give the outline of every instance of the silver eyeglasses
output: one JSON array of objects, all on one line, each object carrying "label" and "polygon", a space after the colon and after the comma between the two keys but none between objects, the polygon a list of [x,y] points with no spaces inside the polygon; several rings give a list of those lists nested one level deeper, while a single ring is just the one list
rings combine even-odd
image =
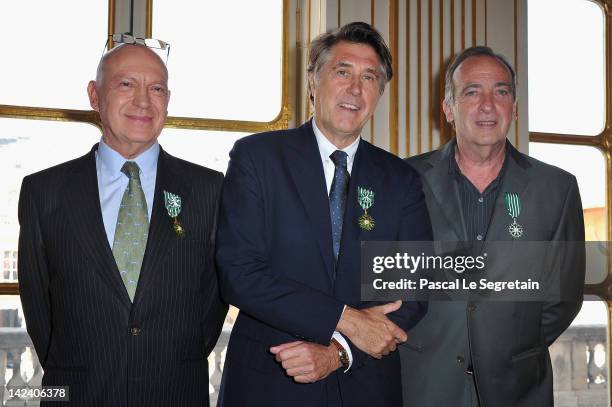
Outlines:
[{"label": "silver eyeglasses", "polygon": [[137,44],[145,46],[158,52],[167,66],[170,49],[170,44],[161,40],[149,38],[141,38],[133,36],[131,33],[115,33],[108,36],[103,52],[103,56],[106,51],[112,49],[117,44]]}]

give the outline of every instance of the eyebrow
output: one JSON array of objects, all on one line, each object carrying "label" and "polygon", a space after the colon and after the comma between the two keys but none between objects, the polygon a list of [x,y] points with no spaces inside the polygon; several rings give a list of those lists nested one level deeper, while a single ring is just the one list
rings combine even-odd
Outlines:
[{"label": "eyebrow", "polygon": [[[133,73],[118,73],[118,74],[114,76],[111,80],[112,81],[118,82],[124,80],[128,80],[136,82],[140,82],[141,79],[133,75]],[[153,85],[157,84],[162,85],[168,88],[167,81],[163,79],[157,79],[159,80],[154,80],[149,83],[149,85]]]},{"label": "eyebrow", "polygon": [[[339,61],[333,68],[335,69],[339,67],[348,68],[352,68],[355,66],[354,65],[348,62],[343,61]],[[366,71],[375,75],[378,76],[379,74],[378,70],[377,70],[373,68],[367,68]]]},{"label": "eyebrow", "polygon": [[[474,88],[480,89],[484,86],[483,85],[476,83],[470,83],[462,88],[462,92],[463,92],[469,89]],[[506,87],[511,88],[512,84],[508,82],[497,82],[496,84],[495,82],[495,87]]]},{"label": "eyebrow", "polygon": [[334,68],[343,67],[353,67],[353,64],[343,61],[339,61],[334,67]]}]

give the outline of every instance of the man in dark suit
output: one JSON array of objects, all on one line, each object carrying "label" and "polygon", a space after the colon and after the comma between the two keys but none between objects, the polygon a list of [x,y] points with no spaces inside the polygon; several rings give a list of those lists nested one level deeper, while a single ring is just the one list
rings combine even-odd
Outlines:
[{"label": "man in dark suit", "polygon": [[153,51],[141,45],[123,44],[106,53],[100,63],[96,80],[89,83],[88,92],[92,108],[99,112],[103,131],[102,140],[85,156],[26,177],[23,182],[19,204],[20,235],[19,244],[19,274],[21,298],[28,330],[44,372],[43,386],[69,386],[70,402],[56,404],[83,407],[208,406],[207,356],[214,347],[226,313],[226,306],[220,300],[214,264],[214,237],[222,174],[173,157],[162,150],[157,141],[166,117],[169,95],[166,65]]},{"label": "man in dark suit", "polygon": [[361,130],[372,115],[385,85],[392,76],[390,53],[379,33],[366,23],[352,23],[316,38],[310,46],[309,88],[315,111],[314,118],[297,129],[259,134],[239,140],[233,148],[224,189],[219,226],[217,256],[222,294],[226,300],[241,309],[228,346],[219,400],[219,406],[396,406],[401,404],[401,383],[399,357],[394,347],[406,339],[406,332],[419,321],[426,310],[426,304],[418,302],[377,304],[362,302],[360,298],[360,242],[370,240],[431,240],[431,229],[418,175],[401,160],[359,138]]},{"label": "man in dark suit", "polygon": [[[584,228],[580,197],[575,177],[561,169],[545,164],[520,153],[507,141],[506,136],[516,111],[516,82],[514,70],[504,58],[485,47],[473,47],[459,54],[448,67],[443,108],[448,122],[452,123],[457,136],[440,150],[409,159],[409,163],[420,172],[436,241],[461,241],[508,242],[504,247],[511,251],[513,242],[545,241],[584,242]],[[520,407],[553,405],[552,370],[548,348],[569,325],[581,307],[585,267],[584,245],[567,243],[567,249],[558,255],[558,267],[551,269],[552,274],[559,278],[564,288],[556,298],[525,302],[499,301],[481,302],[469,297],[466,301],[430,302],[428,314],[412,332],[408,341],[401,349],[404,386],[404,406],[433,407]],[[506,255],[506,267],[517,259]]]}]

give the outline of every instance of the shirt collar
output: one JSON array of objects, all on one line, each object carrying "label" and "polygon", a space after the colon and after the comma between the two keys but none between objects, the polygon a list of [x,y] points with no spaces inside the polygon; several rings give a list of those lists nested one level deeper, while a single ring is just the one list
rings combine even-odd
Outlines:
[{"label": "shirt collar", "polygon": [[[464,179],[467,180],[467,179],[462,173],[456,161],[455,155],[456,147],[456,138],[453,138],[452,143],[449,164],[449,173],[453,176],[458,180]],[[504,177],[510,156],[510,149],[508,145],[509,141],[506,140],[505,153],[505,158],[499,173],[497,177],[489,184],[485,190],[485,192],[491,188],[495,188],[501,181]]]},{"label": "shirt collar", "polygon": [[[339,149],[326,138],[317,126],[313,116],[312,122],[312,126],[316,139],[321,158],[324,163],[330,159],[330,155],[335,151]],[[348,156],[347,162],[347,166],[351,166],[356,153],[358,148],[361,137],[360,136],[355,139],[355,141],[348,146],[340,150],[345,152]]]},{"label": "shirt collar", "polygon": [[[450,149],[451,151],[449,163],[449,174],[461,175],[461,172],[455,158],[457,146],[456,136],[449,142],[453,144],[451,144]],[[500,174],[502,173],[506,166],[507,161],[510,159],[510,151],[509,144],[510,144],[508,140],[506,140],[505,150],[504,155],[505,155],[504,162],[502,166],[502,171],[501,169]]]},{"label": "shirt collar", "polygon": [[126,161],[134,161],[138,164],[141,174],[146,177],[152,176],[156,173],[158,157],[159,155],[160,147],[158,142],[153,143],[149,148],[132,160],[127,160],[120,154],[109,146],[101,138],[97,151],[98,156],[104,170],[113,175],[118,177],[121,173],[121,169]]}]

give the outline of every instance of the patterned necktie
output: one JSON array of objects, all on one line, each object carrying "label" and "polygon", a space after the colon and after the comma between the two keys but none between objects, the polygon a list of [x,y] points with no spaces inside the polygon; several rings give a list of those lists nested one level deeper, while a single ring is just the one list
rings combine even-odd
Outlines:
[{"label": "patterned necktie", "polygon": [[339,254],[342,232],[343,220],[346,204],[349,179],[350,177],[347,168],[347,162],[348,154],[342,151],[336,150],[329,156],[335,165],[335,169],[333,181],[331,187],[329,198],[330,213],[332,225],[332,232],[334,259],[337,261]]},{"label": "patterned necktie", "polygon": [[149,225],[146,199],[141,185],[138,166],[135,162],[127,161],[120,170],[130,179],[122,199],[118,215],[112,251],[117,265],[130,298],[133,302],[135,294],[147,241]]}]

